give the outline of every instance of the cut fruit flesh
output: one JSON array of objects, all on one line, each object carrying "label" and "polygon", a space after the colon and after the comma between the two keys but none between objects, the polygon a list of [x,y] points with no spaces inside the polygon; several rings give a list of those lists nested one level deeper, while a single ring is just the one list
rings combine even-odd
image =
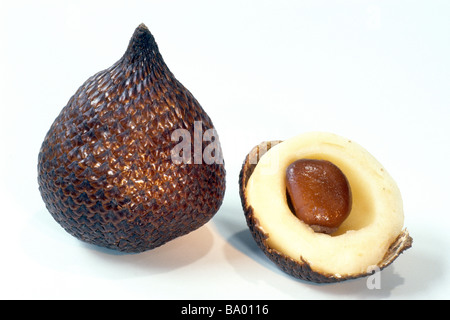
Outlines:
[{"label": "cut fruit flesh", "polygon": [[[306,133],[285,141],[271,148],[264,156],[257,151],[264,151],[264,144],[251,151],[244,164],[240,176],[241,196],[248,224],[258,244],[269,257],[278,264],[283,260],[281,268],[294,276],[318,282],[332,282],[366,275],[376,266],[382,269],[389,264],[404,250],[410,247],[412,241],[406,230],[402,231],[403,223],[403,212],[401,195],[396,184],[383,167],[364,149],[355,143],[341,137],[327,133]],[[301,158],[330,160],[343,171],[349,181],[353,194],[353,206],[349,216],[336,232],[331,235],[316,233],[307,225],[294,216],[287,203],[284,173],[289,164]]]}]

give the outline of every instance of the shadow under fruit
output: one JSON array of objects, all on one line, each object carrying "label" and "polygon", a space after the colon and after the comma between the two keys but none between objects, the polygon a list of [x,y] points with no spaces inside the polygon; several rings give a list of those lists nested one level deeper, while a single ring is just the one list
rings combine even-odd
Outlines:
[{"label": "shadow under fruit", "polygon": [[[172,139],[173,130],[182,129],[191,134],[192,153],[195,149],[194,122],[202,124],[202,131],[214,128],[212,121],[194,97],[174,76],[165,64],[154,38],[145,25],[141,24],[135,31],[122,58],[109,68],[99,72],[88,79],[70,99],[52,125],[43,142],[38,158],[38,176],[39,190],[49,211],[57,222],[68,232],[79,239],[96,245],[127,252],[140,252],[154,248],[196,229],[208,222],[221,206],[225,191],[225,170],[223,162],[210,164],[186,162],[174,163],[171,158],[171,151],[179,142]],[[202,152],[209,144],[201,138]],[[221,154],[220,145],[216,135],[215,142]]]}]

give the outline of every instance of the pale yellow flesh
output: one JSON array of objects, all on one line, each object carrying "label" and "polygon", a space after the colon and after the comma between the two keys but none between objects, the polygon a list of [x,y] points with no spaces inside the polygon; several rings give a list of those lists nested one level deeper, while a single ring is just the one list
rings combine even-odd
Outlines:
[{"label": "pale yellow flesh", "polygon": [[[246,196],[263,231],[269,236],[268,241],[269,246],[300,262],[302,257],[316,272],[332,274],[337,277],[365,273],[380,262],[391,244],[403,229],[403,209],[401,195],[395,182],[377,160],[358,144],[342,137],[330,133],[314,132],[300,135],[285,141],[271,148],[259,161],[247,184]],[[352,191],[353,199],[352,211],[349,216],[334,234],[330,235],[315,232],[292,213],[287,205],[286,196],[285,170],[293,161],[304,158],[329,160],[340,168],[347,177]]]}]

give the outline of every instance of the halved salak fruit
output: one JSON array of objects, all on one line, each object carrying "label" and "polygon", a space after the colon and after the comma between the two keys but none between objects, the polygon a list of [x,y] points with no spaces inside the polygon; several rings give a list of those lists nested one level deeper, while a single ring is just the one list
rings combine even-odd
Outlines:
[{"label": "halved salak fruit", "polygon": [[[285,272],[297,278],[321,283],[328,282],[336,282],[370,275],[375,268],[383,269],[390,264],[405,250],[411,247],[412,239],[403,227],[404,218],[401,194],[395,182],[379,162],[361,146],[352,141],[330,133],[314,132],[299,135],[283,142],[279,141],[264,142],[253,148],[244,161],[239,180],[242,203],[248,225],[255,240],[264,253]],[[342,224],[331,234],[316,232],[308,224],[297,218],[292,209],[286,189],[286,170],[290,164],[300,159],[315,159],[328,161],[339,167],[346,177],[351,188],[352,198],[351,212]]]}]

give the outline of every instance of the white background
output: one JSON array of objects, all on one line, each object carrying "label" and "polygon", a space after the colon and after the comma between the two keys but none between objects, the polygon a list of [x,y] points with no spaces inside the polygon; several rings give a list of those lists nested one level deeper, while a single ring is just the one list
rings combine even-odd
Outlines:
[{"label": "white background", "polygon": [[[110,1],[0,1],[0,140],[0,298],[87,299],[316,299],[424,299],[450,298],[449,258],[450,108],[450,1]],[[151,31],[169,68],[194,95],[212,118],[221,139],[227,171],[227,191],[223,206],[210,222],[198,230],[152,251],[133,255],[116,253],[82,243],[65,232],[48,213],[40,196],[37,183],[37,158],[40,146],[50,125],[75,91],[89,76],[110,66],[121,57],[135,28],[143,21]],[[256,144],[264,140],[283,139],[312,130],[331,131],[358,142],[383,164],[398,183],[404,200],[405,224],[414,239],[414,245],[381,273],[381,290],[369,290],[364,279],[329,285],[318,285],[294,279],[280,271],[257,248],[246,226],[238,193],[238,174],[245,155]]]}]

